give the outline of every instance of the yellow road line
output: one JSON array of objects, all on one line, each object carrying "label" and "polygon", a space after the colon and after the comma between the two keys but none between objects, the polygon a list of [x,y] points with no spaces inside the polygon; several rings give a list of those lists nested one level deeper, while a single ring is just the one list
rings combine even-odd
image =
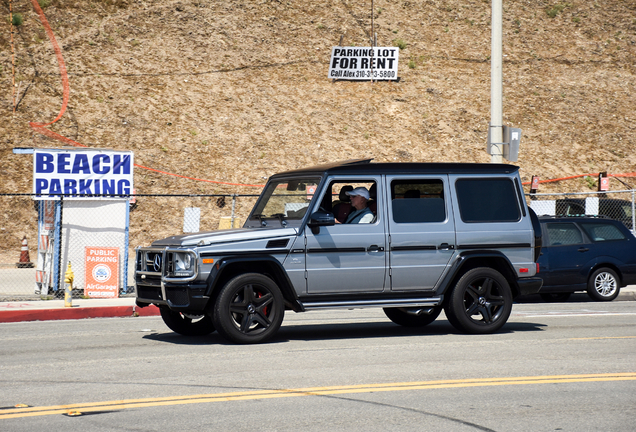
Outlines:
[{"label": "yellow road line", "polygon": [[448,380],[357,385],[301,388],[295,389],[265,390],[167,397],[134,399],[37,407],[13,408],[0,411],[0,420],[4,419],[51,415],[66,414],[71,412],[86,413],[98,411],[112,411],[126,409],[204,403],[276,398],[381,392],[413,390],[455,388],[539,384],[622,381],[636,380],[636,373],[617,373],[519,377]]}]

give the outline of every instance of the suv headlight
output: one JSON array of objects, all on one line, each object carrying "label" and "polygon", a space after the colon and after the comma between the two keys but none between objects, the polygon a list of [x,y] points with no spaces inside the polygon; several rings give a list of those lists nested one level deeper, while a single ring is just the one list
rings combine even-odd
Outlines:
[{"label": "suv headlight", "polygon": [[173,252],[172,256],[173,264],[173,276],[178,277],[189,277],[194,276],[196,268],[195,264],[196,262],[196,256],[191,252]]}]

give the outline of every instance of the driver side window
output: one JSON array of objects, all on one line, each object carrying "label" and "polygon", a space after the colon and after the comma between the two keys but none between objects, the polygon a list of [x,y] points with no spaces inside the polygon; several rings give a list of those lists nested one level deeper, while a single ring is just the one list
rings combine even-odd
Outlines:
[{"label": "driver side window", "polygon": [[[352,213],[360,212],[367,213],[371,213],[373,217],[368,217],[364,218],[363,223],[374,222],[377,214],[376,194],[377,188],[376,182],[353,179],[346,180],[335,180],[331,182],[320,206],[326,211],[334,214],[334,217],[340,224],[351,223]],[[365,199],[353,198],[356,196],[360,196]],[[368,212],[363,208],[369,208]]]}]

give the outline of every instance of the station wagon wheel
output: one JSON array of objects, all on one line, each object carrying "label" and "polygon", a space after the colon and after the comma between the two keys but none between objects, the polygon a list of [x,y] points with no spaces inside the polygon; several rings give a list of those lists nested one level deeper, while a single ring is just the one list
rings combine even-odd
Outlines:
[{"label": "station wagon wheel", "polygon": [[513,299],[508,282],[499,272],[490,268],[475,268],[465,273],[456,284],[445,307],[445,312],[450,323],[459,330],[467,333],[478,334],[492,333],[500,329],[506,322],[511,312]]},{"label": "station wagon wheel", "polygon": [[210,316],[205,314],[199,315],[184,314],[184,313],[172,311],[166,306],[161,306],[160,309],[161,316],[164,322],[170,329],[176,333],[187,336],[202,336],[207,335],[215,331],[214,325]]},{"label": "station wagon wheel", "polygon": [[424,308],[383,308],[384,312],[389,319],[396,324],[407,327],[422,327],[432,323],[438,317],[442,310],[441,306],[434,307],[430,313],[426,313]]},{"label": "station wagon wheel", "polygon": [[249,273],[234,277],[222,288],[217,298],[214,308],[214,323],[219,333],[229,340],[238,343],[259,343],[270,339],[279,329],[284,317],[284,304],[282,294],[276,284],[269,278],[263,275],[254,273]]},{"label": "station wagon wheel", "polygon": [[620,289],[620,285],[619,278],[615,271],[609,268],[600,268],[593,272],[588,281],[588,286],[587,291],[589,296],[593,299],[599,301],[610,301],[615,299],[619,295]]}]

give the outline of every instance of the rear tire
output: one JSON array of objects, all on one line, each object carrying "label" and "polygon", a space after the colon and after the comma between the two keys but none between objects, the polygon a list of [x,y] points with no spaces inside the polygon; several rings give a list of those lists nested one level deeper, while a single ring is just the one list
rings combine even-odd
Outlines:
[{"label": "rear tire", "polygon": [[483,267],[470,270],[461,277],[455,286],[445,307],[445,312],[450,323],[458,330],[472,334],[483,334],[492,333],[500,329],[506,322],[511,312],[513,300],[508,281],[497,271],[490,268]]},{"label": "rear tire", "polygon": [[423,327],[433,322],[440,314],[442,310],[442,306],[434,307],[430,314],[422,313],[418,315],[416,311],[424,309],[425,308],[383,308],[384,312],[389,319],[396,324],[406,327]]},{"label": "rear tire", "polygon": [[196,315],[184,314],[180,312],[171,311],[167,306],[161,306],[160,309],[161,316],[164,322],[170,329],[176,333],[187,336],[202,336],[207,335],[215,331],[215,328],[212,319],[209,315]]},{"label": "rear tire", "polygon": [[257,273],[247,273],[233,278],[222,288],[215,303],[213,316],[214,324],[220,334],[230,341],[243,344],[264,342],[274,336],[280,327],[284,317],[284,303],[282,294],[275,282],[268,277]]},{"label": "rear tire", "polygon": [[618,276],[615,271],[609,268],[599,268],[593,273],[588,281],[588,287],[587,291],[589,296],[596,301],[612,301],[619,295],[620,289],[620,281]]}]

